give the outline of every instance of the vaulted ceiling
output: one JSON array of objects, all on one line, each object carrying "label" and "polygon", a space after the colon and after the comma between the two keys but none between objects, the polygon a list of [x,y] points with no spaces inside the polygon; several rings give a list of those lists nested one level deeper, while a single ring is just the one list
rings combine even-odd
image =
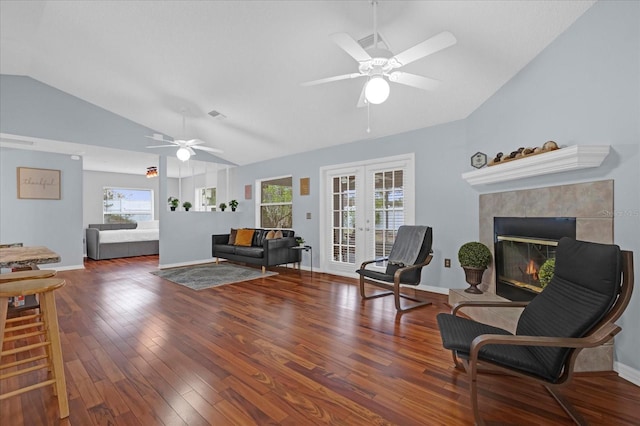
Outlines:
[{"label": "vaulted ceiling", "polygon": [[[392,83],[389,101],[369,108],[356,108],[365,79],[351,79],[310,87],[301,86],[302,82],[358,71],[356,62],[328,38],[332,33],[345,32],[358,41],[374,32],[371,1],[0,1],[0,73],[26,75],[174,138],[197,138],[225,152],[219,156],[239,165],[353,141],[389,135],[466,118],[538,54],[592,5],[593,1],[379,1],[377,9],[378,31],[393,53],[398,53],[445,30],[456,36],[458,44],[405,66],[405,71],[441,80],[441,87],[430,92]],[[142,151],[149,141],[142,136],[131,145]],[[212,118],[208,112],[219,111],[225,118]],[[186,133],[182,123],[182,109],[186,117]]]}]

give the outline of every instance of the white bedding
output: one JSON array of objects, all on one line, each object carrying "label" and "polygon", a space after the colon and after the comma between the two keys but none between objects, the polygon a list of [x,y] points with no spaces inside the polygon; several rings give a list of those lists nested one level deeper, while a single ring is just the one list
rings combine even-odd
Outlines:
[{"label": "white bedding", "polygon": [[109,243],[129,242],[146,241],[154,241],[159,240],[159,229],[123,229],[121,230],[104,230],[99,232],[99,240],[100,244]]}]

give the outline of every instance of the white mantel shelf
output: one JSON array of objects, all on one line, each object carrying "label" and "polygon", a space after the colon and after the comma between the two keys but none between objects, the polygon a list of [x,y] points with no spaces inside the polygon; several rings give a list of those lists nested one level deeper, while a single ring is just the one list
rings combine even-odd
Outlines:
[{"label": "white mantel shelf", "polygon": [[462,178],[472,185],[488,184],[519,179],[535,176],[569,171],[600,166],[611,150],[609,145],[575,145],[540,154],[511,161],[462,174]]}]

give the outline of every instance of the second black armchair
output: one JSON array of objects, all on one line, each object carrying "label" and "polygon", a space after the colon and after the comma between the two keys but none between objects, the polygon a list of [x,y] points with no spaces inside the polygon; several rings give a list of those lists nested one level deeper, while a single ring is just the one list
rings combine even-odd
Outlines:
[{"label": "second black armchair", "polygon": [[[432,256],[432,228],[426,226],[410,225],[404,225],[399,227],[397,235],[391,250],[389,256],[364,262],[356,272],[360,275],[360,294],[363,299],[371,299],[393,294],[397,311],[402,312],[419,307],[431,304],[431,302],[415,298],[401,293],[401,285],[420,285],[422,268],[430,263]],[[391,291],[366,296],[365,291],[365,284],[369,284],[386,289]],[[366,269],[367,265],[383,261],[387,261],[386,271],[382,272],[371,269]],[[406,306],[402,306],[400,298],[404,298],[417,303]]]}]

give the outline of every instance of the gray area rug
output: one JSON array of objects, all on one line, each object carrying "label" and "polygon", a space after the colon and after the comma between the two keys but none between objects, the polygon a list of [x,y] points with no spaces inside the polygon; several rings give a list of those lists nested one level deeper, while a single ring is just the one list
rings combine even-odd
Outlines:
[{"label": "gray area rug", "polygon": [[233,264],[229,264],[225,262],[220,264],[209,264],[160,270],[151,272],[153,274],[165,279],[195,290],[201,290],[222,285],[241,282],[274,275],[278,273],[267,271],[263,274],[260,269],[256,269]]}]

